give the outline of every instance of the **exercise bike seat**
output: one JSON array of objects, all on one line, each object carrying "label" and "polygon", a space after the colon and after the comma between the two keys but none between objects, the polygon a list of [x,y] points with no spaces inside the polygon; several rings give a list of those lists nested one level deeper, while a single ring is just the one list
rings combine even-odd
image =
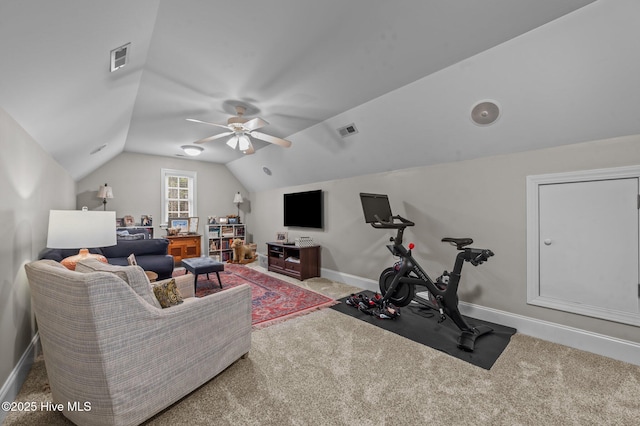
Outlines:
[{"label": "exercise bike seat", "polygon": [[463,250],[465,246],[467,246],[473,243],[473,239],[469,238],[454,238],[446,237],[441,240],[443,242],[448,242],[452,244],[453,245],[455,245],[458,250]]}]

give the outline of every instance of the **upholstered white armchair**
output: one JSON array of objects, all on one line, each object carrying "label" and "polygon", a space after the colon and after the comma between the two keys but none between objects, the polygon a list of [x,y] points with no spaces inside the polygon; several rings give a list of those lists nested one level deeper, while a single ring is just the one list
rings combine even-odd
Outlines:
[{"label": "upholstered white armchair", "polygon": [[[98,271],[102,267],[90,262],[78,271],[71,271],[52,260],[40,260],[25,265],[53,400],[64,405],[64,415],[78,425],[136,425],[164,409],[208,381],[249,352],[251,344],[251,291],[249,285],[243,285],[201,298],[193,297],[193,275],[188,275],[175,279],[186,301],[178,305],[163,309],[153,303],[153,291],[141,267],[104,267],[121,269],[108,272]],[[67,409],[68,403],[89,404],[91,410],[71,411]]]}]

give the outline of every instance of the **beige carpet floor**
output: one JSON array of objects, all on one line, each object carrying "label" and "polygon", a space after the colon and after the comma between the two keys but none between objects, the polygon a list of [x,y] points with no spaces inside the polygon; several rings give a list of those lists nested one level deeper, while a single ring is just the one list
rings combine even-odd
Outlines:
[{"label": "beige carpet floor", "polygon": [[[640,418],[640,367],[522,335],[516,334],[491,370],[485,370],[330,309],[325,309],[252,332],[252,350],[247,359],[239,360],[218,376],[146,423],[152,425],[418,425],[637,425]],[[47,379],[42,358],[36,361],[16,401],[50,401],[50,393],[43,387]],[[70,424],[61,414],[36,411],[32,413],[12,413],[5,419],[4,425],[61,425]],[[316,277],[300,284],[306,287],[335,298],[343,297],[357,289]]]}]

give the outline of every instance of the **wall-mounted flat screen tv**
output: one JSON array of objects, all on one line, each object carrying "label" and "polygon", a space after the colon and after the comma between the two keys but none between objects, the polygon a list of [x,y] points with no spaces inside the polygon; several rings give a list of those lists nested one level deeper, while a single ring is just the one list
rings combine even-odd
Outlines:
[{"label": "wall-mounted flat screen tv", "polygon": [[318,228],[323,228],[323,192],[319,190],[284,194],[284,226],[291,227]]}]

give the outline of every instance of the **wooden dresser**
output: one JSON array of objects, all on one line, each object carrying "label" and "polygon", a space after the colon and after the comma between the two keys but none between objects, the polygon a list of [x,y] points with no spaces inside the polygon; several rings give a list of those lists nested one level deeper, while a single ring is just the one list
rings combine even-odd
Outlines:
[{"label": "wooden dresser", "polygon": [[179,266],[182,259],[185,258],[200,257],[201,253],[201,235],[184,235],[182,236],[170,236],[164,237],[169,240],[168,253],[174,257],[174,264]]}]

